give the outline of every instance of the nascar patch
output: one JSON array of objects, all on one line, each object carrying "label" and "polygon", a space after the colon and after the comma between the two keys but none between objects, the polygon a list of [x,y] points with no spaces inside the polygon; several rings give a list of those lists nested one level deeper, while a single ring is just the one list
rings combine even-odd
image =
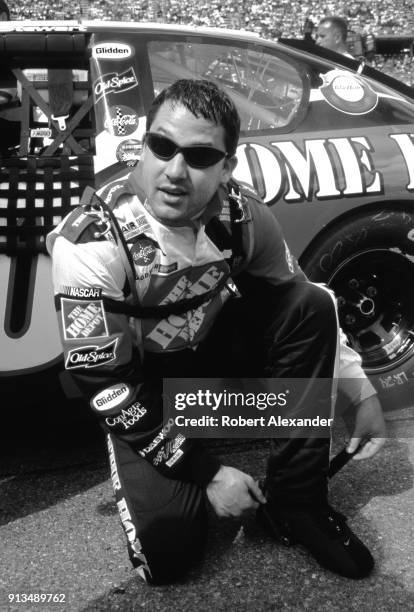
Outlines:
[{"label": "nascar patch", "polygon": [[63,335],[66,340],[83,340],[89,338],[100,338],[109,336],[105,310],[101,300],[82,300],[70,299],[61,297],[61,311]]},{"label": "nascar patch", "polygon": [[59,294],[60,293],[69,297],[72,297],[80,299],[100,299],[102,295],[102,289],[97,287],[75,287],[63,285],[60,288]]}]

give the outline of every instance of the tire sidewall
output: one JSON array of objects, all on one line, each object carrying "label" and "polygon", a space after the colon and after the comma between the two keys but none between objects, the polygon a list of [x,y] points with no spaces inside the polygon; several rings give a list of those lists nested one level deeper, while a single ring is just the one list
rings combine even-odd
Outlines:
[{"label": "tire sidewall", "polygon": [[[405,256],[414,256],[414,213],[409,213],[404,210],[379,210],[369,213],[365,213],[329,229],[307,256],[303,268],[311,280],[328,284],[333,275],[344,263],[349,258],[372,249],[390,249]],[[388,410],[407,407],[413,404],[414,388],[414,354],[410,354],[405,360],[390,366],[380,372],[368,374],[381,399],[383,407]],[[414,274],[413,276],[413,292],[414,290]]]}]

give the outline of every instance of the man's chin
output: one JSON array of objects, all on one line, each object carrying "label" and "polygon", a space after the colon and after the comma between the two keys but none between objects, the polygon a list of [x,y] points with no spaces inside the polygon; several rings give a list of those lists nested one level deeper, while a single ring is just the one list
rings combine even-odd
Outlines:
[{"label": "man's chin", "polygon": [[189,218],[184,211],[180,209],[165,203],[162,204],[151,209],[152,214],[157,220],[166,225],[175,226],[180,226],[185,225],[189,223]]}]

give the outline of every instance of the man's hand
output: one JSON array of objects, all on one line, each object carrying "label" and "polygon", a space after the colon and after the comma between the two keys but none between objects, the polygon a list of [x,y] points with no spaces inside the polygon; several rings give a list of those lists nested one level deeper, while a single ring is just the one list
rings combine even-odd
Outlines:
[{"label": "man's hand", "polygon": [[353,434],[346,451],[350,453],[354,452],[363,438],[368,440],[364,447],[352,458],[357,460],[366,459],[375,455],[384,444],[386,439],[386,426],[381,405],[377,395],[374,395],[361,402],[356,409],[356,420]]},{"label": "man's hand", "polygon": [[208,485],[206,490],[207,496],[217,515],[221,517],[236,517],[249,510],[257,509],[260,503],[266,503],[266,499],[258,485],[251,476],[235,468],[227,466],[221,466],[219,470],[213,479]]}]

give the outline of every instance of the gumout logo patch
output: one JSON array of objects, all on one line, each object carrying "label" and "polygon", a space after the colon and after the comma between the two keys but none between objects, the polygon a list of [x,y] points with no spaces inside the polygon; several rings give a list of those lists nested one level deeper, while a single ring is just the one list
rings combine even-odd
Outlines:
[{"label": "gumout logo patch", "polygon": [[139,159],[142,151],[142,142],[137,140],[131,139],[121,142],[118,146],[116,152],[116,156],[119,161],[124,162],[135,161]]},{"label": "gumout logo patch", "polygon": [[339,70],[332,70],[324,74],[320,75],[323,81],[320,91],[327,103],[335,109],[347,114],[356,115],[366,114],[372,111],[376,106],[378,102],[378,95],[367,83],[351,73]]},{"label": "gumout logo patch", "polygon": [[127,58],[132,56],[133,52],[132,48],[128,45],[122,43],[112,42],[108,42],[95,45],[92,49],[92,57],[96,59],[119,60]]},{"label": "gumout logo patch", "polygon": [[121,382],[105,389],[94,396],[91,400],[91,406],[99,411],[104,411],[111,410],[119,406],[129,398],[131,394],[131,387],[126,383]]},{"label": "gumout logo patch", "polygon": [[332,83],[332,87],[335,93],[341,98],[346,101],[352,102],[356,102],[362,99],[364,95],[364,90],[360,83],[353,78],[343,77],[336,77]]}]

